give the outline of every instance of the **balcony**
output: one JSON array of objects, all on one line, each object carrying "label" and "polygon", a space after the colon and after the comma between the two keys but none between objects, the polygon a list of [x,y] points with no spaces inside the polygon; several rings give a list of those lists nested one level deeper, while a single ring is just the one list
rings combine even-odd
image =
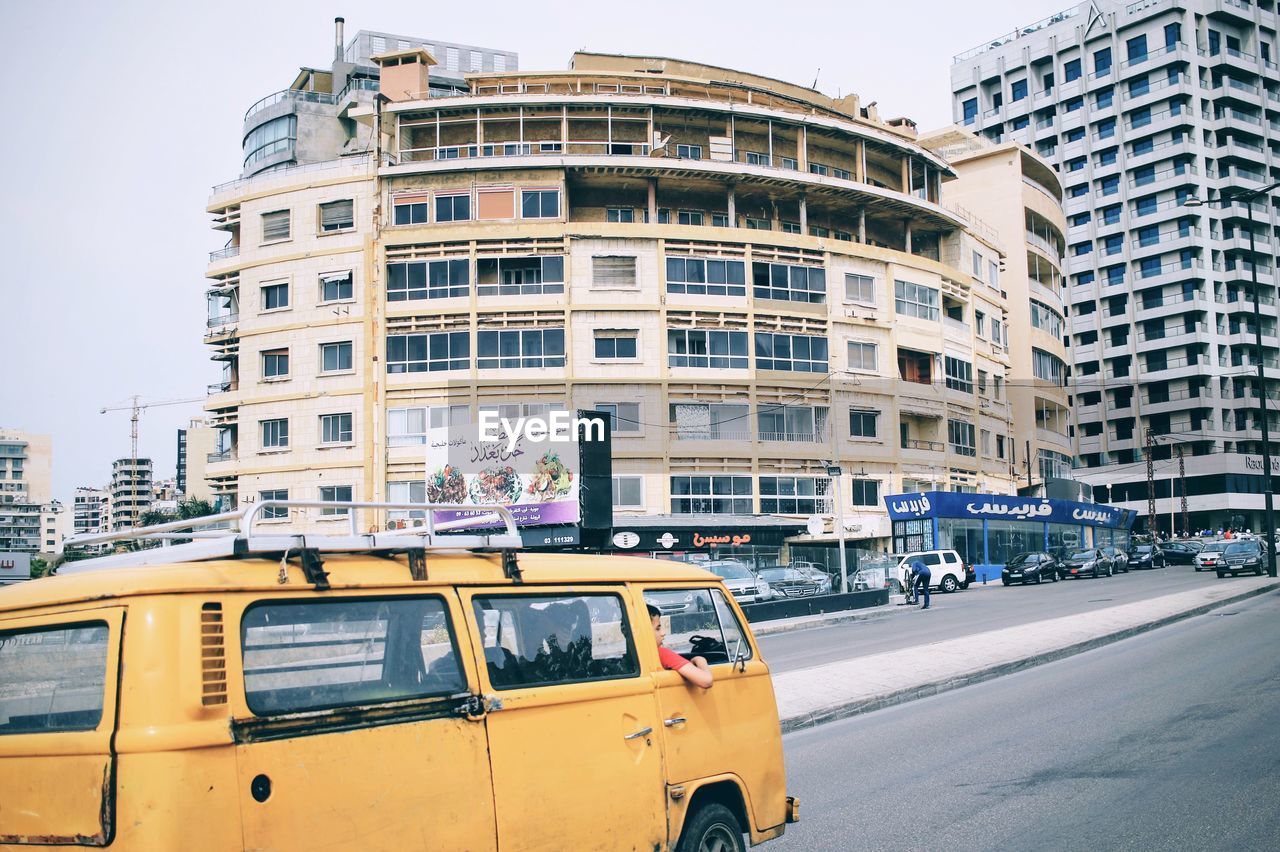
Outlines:
[{"label": "balcony", "polygon": [[227,449],[207,454],[206,459],[208,464],[213,464],[237,460],[237,453],[235,448],[229,448]]},{"label": "balcony", "polygon": [[829,441],[829,432],[825,429],[817,431],[800,431],[796,432],[788,431],[771,431],[759,430],[757,439],[762,442],[771,442],[775,441],[788,442],[821,444]]},{"label": "balcony", "polygon": [[229,245],[217,250],[210,252],[209,257],[210,263],[236,257],[240,254],[240,246],[238,245]]},{"label": "balcony", "polygon": [[932,453],[940,453],[945,451],[945,444],[936,441],[913,439],[906,439],[901,441],[901,449],[911,451],[920,451]]},{"label": "balcony", "polygon": [[234,326],[238,321],[238,313],[229,313],[220,315],[208,317],[207,324],[208,329],[213,330],[221,329],[230,326]]},{"label": "balcony", "polygon": [[[1156,47],[1139,56],[1122,61],[1119,66],[1127,72],[1132,72],[1143,69],[1149,70],[1178,61],[1183,61],[1189,58],[1189,47],[1181,42]],[[1126,72],[1125,77],[1131,76]]]},{"label": "balcony", "polygon": [[277,104],[287,102],[306,102],[322,104],[335,104],[337,100],[334,95],[327,93],[286,89],[264,97],[249,107],[244,116],[244,122],[248,122],[253,115]]},{"label": "balcony", "polygon": [[223,381],[214,383],[207,386],[207,395],[211,396],[224,393],[229,393],[238,389],[238,382],[229,379]]}]

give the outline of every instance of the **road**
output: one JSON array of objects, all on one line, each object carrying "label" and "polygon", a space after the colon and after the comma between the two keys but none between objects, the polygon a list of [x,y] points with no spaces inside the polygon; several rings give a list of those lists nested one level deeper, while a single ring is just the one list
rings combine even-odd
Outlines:
[{"label": "road", "polygon": [[802,799],[801,822],[769,850],[1020,849],[1261,849],[1280,845],[1280,597],[1271,593],[1090,652],[976,686],[785,736],[789,792]]},{"label": "road", "polygon": [[1219,580],[1212,572],[1196,573],[1191,566],[1172,566],[1161,569],[1136,571],[1107,578],[1060,581],[1033,586],[977,586],[950,594],[933,593],[930,611],[888,604],[882,617],[765,636],[759,639],[764,657],[774,672],[785,672],[910,645],[919,645],[1108,607],[1213,584],[1231,582],[1231,578]]}]

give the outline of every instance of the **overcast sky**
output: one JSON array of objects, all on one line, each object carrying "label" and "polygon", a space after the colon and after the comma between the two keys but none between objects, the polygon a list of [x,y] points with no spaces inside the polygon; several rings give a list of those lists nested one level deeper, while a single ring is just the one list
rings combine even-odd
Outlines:
[{"label": "overcast sky", "polygon": [[[950,122],[949,77],[952,55],[1072,5],[1069,1],[953,3],[940,0],[782,4],[755,0],[719,3],[423,2],[338,3],[224,0],[203,4],[6,0],[0,4],[1,64],[9,95],[0,147],[4,171],[0,224],[0,354],[0,426],[53,435],[54,497],[68,501],[75,486],[106,484],[112,459],[129,456],[129,412],[98,413],[138,393],[148,402],[200,397],[220,373],[203,346],[207,252],[225,243],[225,233],[211,231],[204,209],[211,186],[238,177],[242,113],[258,98],[288,86],[301,65],[329,67],[335,15],[345,16],[348,39],[360,28],[513,50],[522,69],[564,69],[576,49],[685,58],[758,73],[818,88],[831,95],[852,93],[879,104],[881,117],[907,115],[927,130]],[[202,412],[197,403],[150,409],[142,415],[140,454],[154,459],[159,478],[175,474],[176,429]]]}]

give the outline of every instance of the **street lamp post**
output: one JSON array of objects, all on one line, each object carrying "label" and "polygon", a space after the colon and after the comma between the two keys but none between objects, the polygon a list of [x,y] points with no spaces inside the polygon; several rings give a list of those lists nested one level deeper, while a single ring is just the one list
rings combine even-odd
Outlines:
[{"label": "street lamp post", "polygon": [[[1247,207],[1249,223],[1249,242],[1252,288],[1252,310],[1255,327],[1255,353],[1259,396],[1260,424],[1263,460],[1264,490],[1268,575],[1273,578],[1277,576],[1276,542],[1271,471],[1271,460],[1264,357],[1255,242],[1255,224],[1253,202],[1259,198],[1265,198],[1274,190],[1280,187],[1280,181],[1256,190],[1246,191],[1229,191],[1218,198],[1217,202],[1244,201]],[[1208,203],[1196,197],[1183,202],[1185,206],[1193,207]]]}]

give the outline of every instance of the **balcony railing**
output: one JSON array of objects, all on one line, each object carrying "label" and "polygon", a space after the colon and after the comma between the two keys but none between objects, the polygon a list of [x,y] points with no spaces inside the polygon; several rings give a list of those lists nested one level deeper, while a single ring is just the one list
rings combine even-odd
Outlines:
[{"label": "balcony railing", "polygon": [[906,439],[901,442],[902,449],[919,450],[938,452],[944,451],[945,447],[944,443],[934,441],[911,439]]},{"label": "balcony railing", "polygon": [[793,432],[785,431],[781,432],[761,430],[758,434],[759,441],[779,441],[805,443],[821,443],[828,440],[826,430]]},{"label": "balcony railing", "polygon": [[238,322],[238,313],[229,313],[221,315],[209,317],[207,321],[207,325],[209,329],[216,329],[235,324]]},{"label": "balcony railing", "polygon": [[209,262],[226,259],[238,256],[240,252],[240,245],[229,245],[225,247],[209,253]]},{"label": "balcony railing", "polygon": [[290,100],[294,101],[327,104],[336,103],[336,98],[331,93],[314,92],[285,89],[264,97],[249,107],[244,116],[244,121],[248,121],[252,115],[275,104]]},{"label": "balcony railing", "polygon": [[207,454],[207,463],[215,463],[231,461],[236,459],[236,450],[233,448]]},{"label": "balcony railing", "polygon": [[228,393],[237,389],[237,382],[230,380],[214,383],[207,386],[207,395],[214,395],[224,393]]},{"label": "balcony railing", "polygon": [[729,431],[725,430],[711,431],[678,431],[673,432],[673,438],[678,441],[749,441],[751,437],[749,431]]}]

